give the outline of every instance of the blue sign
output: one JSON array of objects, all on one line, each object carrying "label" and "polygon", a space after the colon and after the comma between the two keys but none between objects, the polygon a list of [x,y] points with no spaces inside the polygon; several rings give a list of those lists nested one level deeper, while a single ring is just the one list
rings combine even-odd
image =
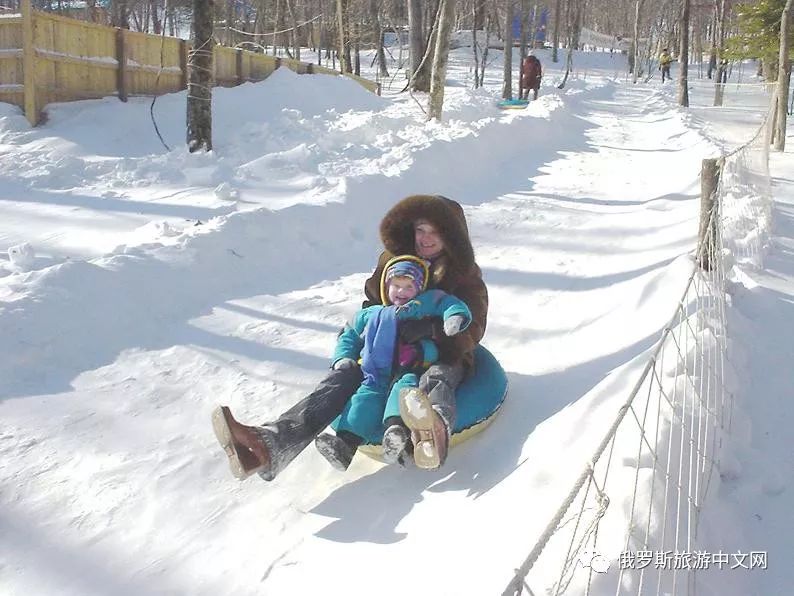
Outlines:
[{"label": "blue sign", "polygon": [[[549,15],[549,8],[543,7],[540,12],[539,18],[535,18],[534,14],[531,22],[535,22],[535,31],[534,40],[536,44],[542,46],[546,39],[546,32]],[[520,39],[520,31],[521,27],[520,18],[520,14],[514,15],[512,26],[512,31],[513,39],[516,40]],[[530,42],[533,38],[530,34]]]}]

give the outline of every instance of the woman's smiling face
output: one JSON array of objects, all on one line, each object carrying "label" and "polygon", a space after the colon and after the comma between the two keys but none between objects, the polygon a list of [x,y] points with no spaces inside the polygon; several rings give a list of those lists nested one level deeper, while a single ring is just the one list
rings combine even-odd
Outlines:
[{"label": "woman's smiling face", "polygon": [[421,219],[414,222],[415,242],[415,248],[417,256],[426,259],[431,259],[437,257],[444,249],[444,244],[440,234],[436,227],[427,220]]}]

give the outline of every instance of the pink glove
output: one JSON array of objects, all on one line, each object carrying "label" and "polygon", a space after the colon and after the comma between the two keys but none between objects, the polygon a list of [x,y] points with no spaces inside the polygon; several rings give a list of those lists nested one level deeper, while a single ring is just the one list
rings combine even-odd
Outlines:
[{"label": "pink glove", "polygon": [[419,357],[418,349],[412,344],[400,344],[398,350],[398,363],[402,366],[410,366],[416,363]]}]

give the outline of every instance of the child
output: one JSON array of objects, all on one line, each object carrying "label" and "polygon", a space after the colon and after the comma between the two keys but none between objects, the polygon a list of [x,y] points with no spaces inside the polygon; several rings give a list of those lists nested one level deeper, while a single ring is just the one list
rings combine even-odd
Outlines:
[{"label": "child", "polygon": [[413,344],[399,343],[397,329],[400,320],[439,316],[443,318],[445,335],[451,336],[463,331],[471,322],[472,314],[464,302],[440,290],[427,290],[428,264],[414,255],[402,255],[391,259],[384,268],[380,286],[382,305],[374,305],[358,311],[339,336],[334,355],[334,369],[351,367],[360,358],[364,381],[332,425],[337,435],[322,433],[314,441],[318,450],[337,469],[346,471],[358,446],[366,441],[372,443],[382,441],[385,460],[391,463],[398,462],[408,442],[409,432],[399,417],[399,397],[401,390],[418,386],[418,375],[438,358],[438,350],[432,340],[423,339]]}]

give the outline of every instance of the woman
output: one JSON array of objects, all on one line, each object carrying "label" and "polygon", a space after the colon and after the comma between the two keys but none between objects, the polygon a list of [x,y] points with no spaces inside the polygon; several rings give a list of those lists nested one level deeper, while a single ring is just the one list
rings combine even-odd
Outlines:
[{"label": "woman", "polygon": [[[446,336],[437,319],[408,320],[401,327],[401,340],[412,343],[423,337],[433,338],[439,348],[439,359],[420,379],[419,394],[412,397],[430,405],[423,417],[407,420],[415,444],[420,441],[432,451],[428,468],[443,466],[456,411],[454,392],[464,377],[473,371],[473,350],[481,339],[486,327],[488,300],[487,291],[475,259],[463,211],[458,203],[445,197],[430,195],[414,195],[401,200],[388,211],[380,225],[381,238],[385,248],[372,275],[365,283],[364,307],[381,303],[380,280],[383,268],[390,259],[401,254],[413,254],[431,262],[428,287],[441,289],[465,302],[472,314],[472,322],[465,330],[451,337]],[[362,382],[362,375],[359,367],[346,362],[343,368],[339,362],[314,391],[274,421],[257,426],[244,425],[235,420],[227,406],[219,407],[213,413],[213,424],[216,436],[227,454],[233,474],[240,480],[256,472],[265,480],[272,480],[327,426],[336,418]]]}]

